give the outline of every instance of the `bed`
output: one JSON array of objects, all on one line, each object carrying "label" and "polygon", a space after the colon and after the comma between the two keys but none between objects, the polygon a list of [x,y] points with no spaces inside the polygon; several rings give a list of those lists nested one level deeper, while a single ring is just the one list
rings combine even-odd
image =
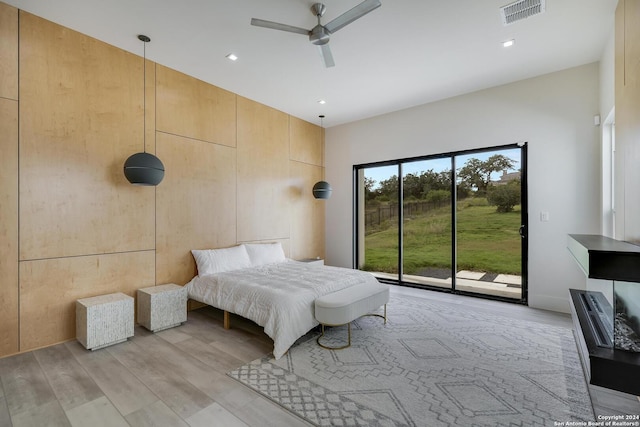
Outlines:
[{"label": "bed", "polygon": [[273,356],[277,359],[283,356],[294,342],[318,324],[314,316],[314,302],[317,297],[356,285],[366,283],[378,283],[374,276],[369,273],[357,270],[335,267],[315,265],[290,260],[285,257],[280,243],[273,244],[245,244],[230,248],[199,251],[192,251],[198,267],[198,274],[186,286],[190,298],[222,310],[248,318],[264,328],[265,333],[274,340]]}]

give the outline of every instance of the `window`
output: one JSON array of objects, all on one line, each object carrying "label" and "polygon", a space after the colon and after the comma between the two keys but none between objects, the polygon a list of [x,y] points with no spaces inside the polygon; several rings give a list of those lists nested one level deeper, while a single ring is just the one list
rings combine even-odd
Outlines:
[{"label": "window", "polygon": [[356,203],[354,263],[357,268],[370,271],[381,281],[469,294],[477,294],[516,301],[526,301],[526,190],[526,146],[514,145],[354,166]]}]

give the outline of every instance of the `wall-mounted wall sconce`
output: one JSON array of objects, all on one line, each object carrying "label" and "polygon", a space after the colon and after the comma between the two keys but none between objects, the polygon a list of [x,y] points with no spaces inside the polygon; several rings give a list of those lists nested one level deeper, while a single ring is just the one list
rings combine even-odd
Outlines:
[{"label": "wall-mounted wall sconce", "polygon": [[313,196],[317,199],[327,199],[331,196],[332,190],[332,189],[329,183],[325,181],[318,181],[313,187]]},{"label": "wall-mounted wall sconce", "polygon": [[154,155],[146,152],[146,43],[150,42],[150,38],[144,35],[138,35],[138,39],[144,42],[143,89],[144,98],[143,103],[143,118],[143,134],[144,152],[134,154],[125,161],[124,168],[124,175],[131,184],[145,186],[156,186],[161,182],[164,176],[164,164]]}]

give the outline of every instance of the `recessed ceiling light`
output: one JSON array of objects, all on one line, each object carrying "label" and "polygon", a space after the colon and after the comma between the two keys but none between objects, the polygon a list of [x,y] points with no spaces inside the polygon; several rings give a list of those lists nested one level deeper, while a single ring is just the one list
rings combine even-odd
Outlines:
[{"label": "recessed ceiling light", "polygon": [[326,101],[322,99],[317,101],[319,102],[318,103],[322,105],[326,104]]},{"label": "recessed ceiling light", "polygon": [[511,40],[505,41],[502,43],[503,47],[510,47],[514,45],[516,40],[512,39]]},{"label": "recessed ceiling light", "polygon": [[236,61],[238,58],[235,54],[231,53],[230,53],[225,57],[232,61]]}]

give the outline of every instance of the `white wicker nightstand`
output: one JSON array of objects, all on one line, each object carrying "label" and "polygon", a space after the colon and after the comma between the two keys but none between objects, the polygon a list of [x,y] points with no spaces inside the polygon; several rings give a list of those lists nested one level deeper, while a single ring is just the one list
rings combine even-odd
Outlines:
[{"label": "white wicker nightstand", "polygon": [[134,299],[122,293],[116,293],[76,300],[76,332],[77,340],[87,349],[94,350],[125,341],[134,334]]},{"label": "white wicker nightstand", "polygon": [[150,330],[154,332],[178,326],[187,320],[187,291],[184,287],[174,284],[162,285],[139,289],[137,293],[138,323]]}]

